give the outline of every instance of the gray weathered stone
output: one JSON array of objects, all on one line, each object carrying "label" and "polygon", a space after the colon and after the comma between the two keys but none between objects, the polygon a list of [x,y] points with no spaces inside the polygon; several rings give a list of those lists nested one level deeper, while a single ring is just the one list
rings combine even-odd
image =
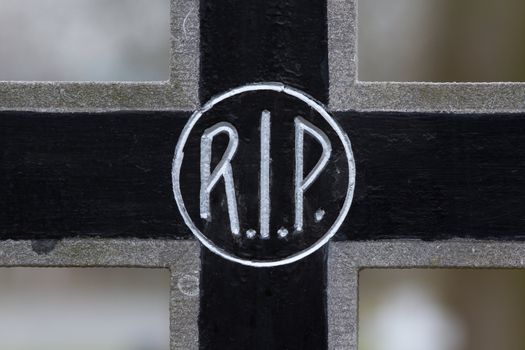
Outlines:
[{"label": "gray weathered stone", "polygon": [[0,82],[0,110],[48,111],[53,112],[132,110],[195,110],[199,104],[198,93],[199,69],[199,0],[171,0],[171,42],[170,75],[169,80],[156,82],[4,82]]},{"label": "gray weathered stone", "polygon": [[330,81],[329,94],[329,108],[334,111],[354,110],[359,111],[431,112],[484,113],[508,113],[525,111],[525,83],[441,83],[419,82],[363,82],[358,80],[358,58],[357,54],[358,34],[358,0],[328,0],[329,74]]},{"label": "gray weathered stone", "polygon": [[400,240],[396,241],[352,242],[330,242],[328,269],[328,293],[329,350],[339,349],[352,350],[357,350],[358,314],[358,270],[365,268],[511,268],[525,268],[525,242],[506,242],[463,240],[428,242],[413,240]]},{"label": "gray weathered stone", "polygon": [[16,241],[12,240],[0,241],[0,266],[65,267],[131,267],[168,268],[171,273],[170,332],[171,336],[171,349],[183,350],[198,349],[199,280],[200,268],[200,252],[199,243],[195,241],[169,240],[108,239],[67,239],[56,242],[55,246],[46,253],[36,247],[33,241]]}]

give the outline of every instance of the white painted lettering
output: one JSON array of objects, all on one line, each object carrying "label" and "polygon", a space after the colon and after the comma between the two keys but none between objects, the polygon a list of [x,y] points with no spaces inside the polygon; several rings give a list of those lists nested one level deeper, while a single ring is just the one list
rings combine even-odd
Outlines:
[{"label": "white painted lettering", "polygon": [[261,115],[260,136],[260,146],[261,150],[260,157],[260,226],[261,239],[266,239],[270,238],[270,161],[270,143],[271,133],[270,129],[271,125],[271,120],[270,111],[264,110]]},{"label": "white painted lettering", "polygon": [[[326,165],[331,155],[332,148],[329,138],[325,133],[302,117],[299,116],[295,118],[295,174],[294,178],[295,194],[295,228],[298,232],[303,230],[303,207],[304,193],[314,182],[318,177]],[[316,165],[305,178],[304,175],[304,136],[305,132],[312,136],[322,147],[322,154]]]},{"label": "white painted lettering", "polygon": [[[224,179],[230,223],[231,232],[235,235],[239,235],[240,233],[237,205],[231,162],[237,149],[239,141],[238,133],[234,126],[226,122],[220,122],[210,128],[206,129],[201,138],[200,167],[201,182],[200,193],[200,215],[202,219],[211,220],[210,201],[210,196],[211,192],[221,177]],[[227,148],[221,160],[217,165],[213,172],[210,171],[211,163],[213,139],[217,134],[225,133],[229,135],[229,140]]]}]

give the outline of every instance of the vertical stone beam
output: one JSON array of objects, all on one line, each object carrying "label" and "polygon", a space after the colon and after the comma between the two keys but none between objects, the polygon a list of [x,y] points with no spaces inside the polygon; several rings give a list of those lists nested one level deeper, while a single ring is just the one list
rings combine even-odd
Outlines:
[{"label": "vertical stone beam", "polygon": [[198,93],[199,73],[199,0],[170,0],[170,28],[171,36],[170,71],[170,78],[169,82],[174,92],[174,95],[179,97],[183,104],[181,107],[188,110],[195,110],[199,105]]},{"label": "vertical stone beam", "polygon": [[185,250],[181,257],[177,257],[174,262],[170,266],[171,275],[170,292],[170,338],[171,350],[199,350],[199,345],[198,340],[199,336],[198,325],[200,285],[199,278],[200,252],[195,245],[195,248]]},{"label": "vertical stone beam", "polygon": [[328,0],[328,11],[329,61],[329,72],[330,88],[329,107],[333,110],[343,110],[347,107],[349,97],[358,78],[358,73],[357,69],[358,63],[357,48],[358,34],[358,19],[357,15],[358,11],[357,0]]},{"label": "vertical stone beam", "polygon": [[358,310],[358,279],[359,271],[358,267],[349,264],[349,259],[343,255],[350,253],[344,250],[344,246],[340,246],[334,244],[330,245],[328,263],[328,282],[327,299],[328,321],[328,350],[357,350]]}]

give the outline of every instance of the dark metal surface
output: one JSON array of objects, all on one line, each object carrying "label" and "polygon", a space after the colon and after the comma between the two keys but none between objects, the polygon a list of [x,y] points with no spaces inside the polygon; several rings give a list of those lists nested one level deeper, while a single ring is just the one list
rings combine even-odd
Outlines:
[{"label": "dark metal surface", "polygon": [[[323,103],[327,103],[328,89],[326,1],[285,0],[251,1],[219,0],[203,0],[201,6],[201,104],[215,95],[244,84],[256,82],[276,81],[301,89]],[[327,347],[326,307],[325,289],[326,279],[326,248],[322,248],[319,252],[291,265],[269,269],[257,269],[240,266],[218,257],[207,250],[203,250],[202,259],[201,288],[200,341],[202,349],[323,349]]]},{"label": "dark metal surface", "polygon": [[175,141],[190,114],[182,112],[127,112],[96,114],[67,114],[4,112],[0,114],[0,237],[22,239],[84,236],[119,237],[190,237],[190,232],[181,221],[173,198],[170,173]]},{"label": "dark metal surface", "polygon": [[[2,112],[0,116],[0,238],[20,239],[86,236],[119,237],[192,237],[181,219],[173,199],[171,184],[171,165],[176,139],[190,114],[158,112],[87,114],[65,114]],[[338,112],[334,115],[351,138],[357,167],[356,191],[350,212],[337,236],[338,240],[355,239],[405,238],[444,239],[458,237],[484,239],[521,239],[525,215],[525,120],[522,115],[489,115],[403,114]]]}]

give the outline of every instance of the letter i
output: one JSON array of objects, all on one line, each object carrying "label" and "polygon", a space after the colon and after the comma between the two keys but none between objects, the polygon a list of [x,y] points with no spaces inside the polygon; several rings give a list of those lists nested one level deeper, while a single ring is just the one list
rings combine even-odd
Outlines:
[{"label": "letter i", "polygon": [[260,136],[260,203],[260,231],[261,239],[270,239],[270,158],[271,116],[269,111],[265,110],[261,113]]}]

